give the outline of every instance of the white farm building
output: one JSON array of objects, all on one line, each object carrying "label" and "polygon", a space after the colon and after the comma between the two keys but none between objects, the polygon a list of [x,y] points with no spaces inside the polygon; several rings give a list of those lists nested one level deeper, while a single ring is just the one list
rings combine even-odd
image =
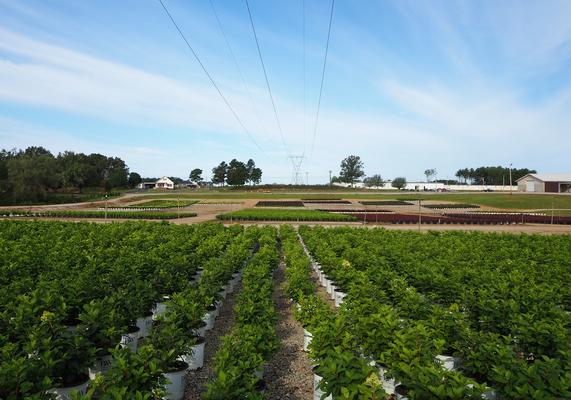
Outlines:
[{"label": "white farm building", "polygon": [[143,182],[138,185],[139,190],[140,189],[169,189],[171,190],[175,188],[175,185],[173,181],[169,178],[165,176],[161,177],[161,178],[154,182]]},{"label": "white farm building", "polygon": [[534,173],[535,174],[528,174],[517,180],[518,187],[518,191],[525,192],[554,193],[571,193],[571,173],[538,174]]}]

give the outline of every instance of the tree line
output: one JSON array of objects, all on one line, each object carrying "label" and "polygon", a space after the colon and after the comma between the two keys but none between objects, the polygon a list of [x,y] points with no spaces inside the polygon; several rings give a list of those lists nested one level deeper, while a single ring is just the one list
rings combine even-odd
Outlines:
[{"label": "tree line", "polygon": [[249,159],[246,163],[233,159],[227,164],[224,160],[217,166],[212,169],[212,183],[220,185],[241,186],[246,185],[247,183],[256,185],[260,183],[262,178],[262,170],[256,166],[254,160]]},{"label": "tree line", "polygon": [[[491,167],[464,168],[457,171],[455,175],[460,181],[460,183],[466,183],[492,185],[510,185],[510,167],[494,166]],[[520,178],[528,174],[538,172],[535,170],[531,170],[527,168],[512,168],[511,173],[512,177],[511,184]]]},{"label": "tree line", "polygon": [[18,149],[0,151],[0,200],[4,203],[34,202],[45,201],[50,194],[59,192],[72,193],[77,192],[81,193],[87,188],[102,191],[107,191],[118,188],[133,187],[140,182],[140,176],[135,173],[129,174],[129,169],[123,160],[117,157],[109,157],[99,154],[87,154],[68,151],[55,155],[43,147],[32,146],[24,150]]}]

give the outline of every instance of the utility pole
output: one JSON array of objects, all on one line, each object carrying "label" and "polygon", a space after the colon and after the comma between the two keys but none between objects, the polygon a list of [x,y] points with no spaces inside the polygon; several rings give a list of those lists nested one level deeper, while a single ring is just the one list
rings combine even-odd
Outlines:
[{"label": "utility pole", "polygon": [[509,183],[510,189],[509,191],[511,196],[512,194],[512,163],[510,163],[509,172]]},{"label": "utility pole", "polygon": [[107,200],[108,196],[109,195],[105,194],[105,218],[103,219],[107,220]]},{"label": "utility pole", "polygon": [[419,233],[421,230],[422,217],[421,206],[421,198],[419,193],[419,205],[418,210],[419,214],[418,225]]},{"label": "utility pole", "polygon": [[329,170],[329,184],[331,190],[332,182],[332,170]]},{"label": "utility pole", "polygon": [[307,170],[306,172],[306,185],[309,185],[308,174],[309,174]]}]

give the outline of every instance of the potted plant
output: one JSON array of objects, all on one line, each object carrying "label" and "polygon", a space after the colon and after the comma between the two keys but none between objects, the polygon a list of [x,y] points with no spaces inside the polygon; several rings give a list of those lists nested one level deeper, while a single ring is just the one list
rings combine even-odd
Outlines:
[{"label": "potted plant", "polygon": [[112,366],[113,360],[111,353],[111,349],[115,348],[121,339],[121,333],[125,331],[126,327],[122,325],[123,321],[117,314],[112,302],[108,297],[98,301],[94,300],[84,306],[83,311],[79,316],[80,323],[78,329],[78,333],[84,337],[89,342],[90,346],[96,349],[96,356],[95,363],[89,367],[89,375],[92,380],[98,374],[106,371]]},{"label": "potted plant", "polygon": [[44,363],[48,371],[53,387],[49,392],[54,394],[62,399],[66,399],[71,393],[76,392],[84,394],[87,390],[87,385],[89,380],[88,369],[95,359],[96,349],[89,346],[89,342],[76,331],[69,331],[51,312],[44,312],[38,325],[30,331],[30,349],[32,354]]},{"label": "potted plant", "polygon": [[184,331],[171,319],[165,318],[160,320],[159,324],[153,328],[148,338],[148,344],[158,351],[160,362],[160,367],[164,372],[164,376],[166,380],[165,390],[167,393],[165,399],[172,400],[179,400],[183,398],[184,394],[186,369],[190,368],[188,364],[182,360],[182,357],[190,352],[192,344],[188,341]]}]

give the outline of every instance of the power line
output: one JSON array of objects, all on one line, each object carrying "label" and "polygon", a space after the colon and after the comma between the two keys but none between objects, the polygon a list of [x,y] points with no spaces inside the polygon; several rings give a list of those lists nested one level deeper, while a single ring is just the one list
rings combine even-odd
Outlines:
[{"label": "power line", "polygon": [[306,38],[306,4],[305,0],[302,0],[302,31],[303,53],[303,153],[305,156],[306,146],[306,121],[307,117],[306,96]]},{"label": "power line", "polygon": [[284,137],[283,132],[272,93],[268,77],[262,55],[252,16],[248,0],[245,0],[246,6],[247,8],[252,29],[256,44],[259,57],[263,71],[267,88],[269,93],[276,121],[283,145],[289,157],[289,151],[286,144]]},{"label": "power line", "polygon": [[334,10],[335,0],[332,0],[330,14],[328,32],[325,51],[321,80],[316,116],[313,133],[312,143],[310,153],[310,159],[312,157],[315,141],[318,125],[320,110],[323,89],[328,53],[330,39],[333,16]]},{"label": "power line", "polygon": [[158,0],[162,7],[181,37],[208,78],[226,105],[232,113],[235,118],[242,128],[252,141],[259,150],[263,152],[263,151],[254,138],[250,132],[246,127],[234,109],[226,98],[223,94],[221,90],[214,80],[210,74],[194,49],[190,44],[162,0]]},{"label": "power line", "polygon": [[215,7],[213,1],[209,0],[210,5],[218,25],[220,31],[222,35],[229,52],[233,60],[233,62],[237,70],[242,83],[244,89],[254,109],[259,124],[261,125],[261,119],[259,115],[258,109],[256,105],[248,85],[245,79],[237,59],[223,26]]}]

